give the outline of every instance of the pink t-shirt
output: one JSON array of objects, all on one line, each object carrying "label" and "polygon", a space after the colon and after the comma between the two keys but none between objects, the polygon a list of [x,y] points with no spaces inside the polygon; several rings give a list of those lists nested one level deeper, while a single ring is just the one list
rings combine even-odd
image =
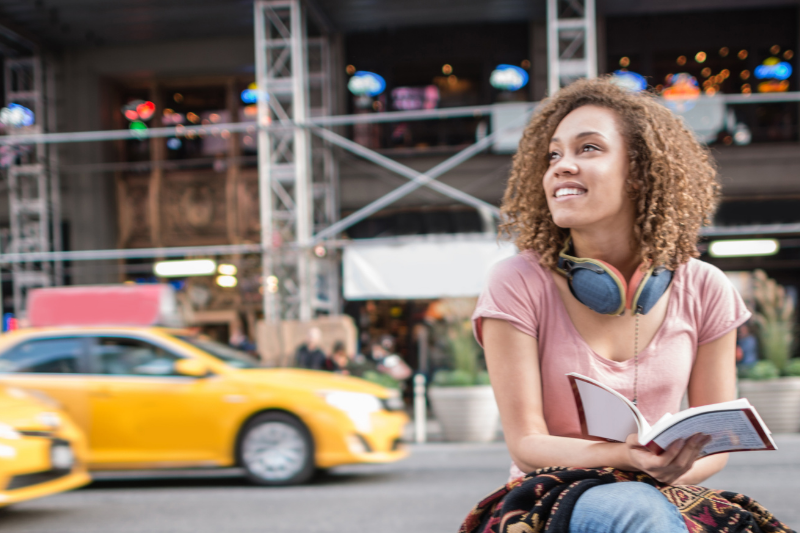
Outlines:
[{"label": "pink t-shirt", "polygon": [[[592,350],[573,325],[550,272],[539,264],[537,254],[529,250],[503,261],[494,267],[472,317],[476,337],[482,345],[481,322],[483,317],[505,320],[524,333],[537,339],[542,383],[544,417],[550,434],[568,437],[582,437],[576,405],[566,373],[577,372],[606,384],[629,398],[633,397],[634,358],[620,363],[603,358]],[[698,346],[716,340],[745,322],[751,315],[738,293],[723,273],[713,265],[694,259],[675,270],[665,319],[652,340],[639,354],[638,384],[638,407],[651,425],[668,412],[678,412],[689,381]]]}]

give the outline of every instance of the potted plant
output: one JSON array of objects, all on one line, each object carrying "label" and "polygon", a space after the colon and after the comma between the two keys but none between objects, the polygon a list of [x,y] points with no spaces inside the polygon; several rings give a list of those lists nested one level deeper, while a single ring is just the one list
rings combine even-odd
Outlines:
[{"label": "potted plant", "polygon": [[784,288],[771,279],[761,270],[756,270],[753,275],[753,295],[755,302],[754,322],[756,326],[762,360],[757,361],[750,369],[744,371],[739,383],[739,395],[745,397],[754,405],[770,430],[776,433],[796,432],[800,431],[800,358],[792,358],[796,328],[796,317],[794,301],[788,297]]},{"label": "potted plant", "polygon": [[473,336],[470,317],[475,305],[475,299],[459,298],[438,301],[439,334],[443,339],[449,356],[450,368],[437,370],[434,375],[428,394],[434,415],[441,425],[446,440],[464,442],[488,442],[494,440],[498,431],[499,414],[487,373],[482,363],[481,350]]}]

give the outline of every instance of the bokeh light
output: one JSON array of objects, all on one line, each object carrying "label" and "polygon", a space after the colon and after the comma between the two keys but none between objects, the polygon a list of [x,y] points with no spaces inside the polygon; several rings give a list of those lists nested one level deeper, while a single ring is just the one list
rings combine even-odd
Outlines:
[{"label": "bokeh light", "polygon": [[719,55],[722,57],[727,57],[729,53],[729,48],[727,47],[721,47],[719,51]]},{"label": "bokeh light", "polygon": [[702,63],[706,61],[707,55],[705,52],[701,51],[695,55],[695,61],[699,63]]},{"label": "bokeh light", "polygon": [[622,57],[619,62],[619,65],[624,68],[628,67],[630,64],[630,59],[627,57]]},{"label": "bokeh light", "polygon": [[740,50],[737,55],[737,57],[741,60],[743,60],[747,58],[748,57],[748,53],[747,50]]}]

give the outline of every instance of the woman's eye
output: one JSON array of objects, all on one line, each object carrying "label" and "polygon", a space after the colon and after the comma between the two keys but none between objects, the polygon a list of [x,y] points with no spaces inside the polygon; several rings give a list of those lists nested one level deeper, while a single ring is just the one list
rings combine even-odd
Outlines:
[{"label": "woman's eye", "polygon": [[553,161],[558,158],[560,154],[557,153],[559,152],[550,152],[547,157],[548,161]]},{"label": "woman's eye", "polygon": [[599,148],[593,145],[584,145],[582,149],[584,152],[587,151],[595,151]]}]

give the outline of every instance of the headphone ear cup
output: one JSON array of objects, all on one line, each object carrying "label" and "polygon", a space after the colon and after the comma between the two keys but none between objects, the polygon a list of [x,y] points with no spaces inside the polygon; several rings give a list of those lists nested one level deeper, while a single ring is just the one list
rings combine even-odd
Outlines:
[{"label": "headphone ear cup", "polygon": [[623,296],[620,292],[620,288],[611,276],[594,272],[588,269],[577,266],[571,270],[570,290],[577,300],[594,311],[603,314],[618,314],[623,301]]},{"label": "headphone ear cup", "polygon": [[647,314],[655,305],[666,291],[672,280],[674,272],[665,269],[658,272],[653,272],[646,281],[637,301],[632,304],[641,309],[641,314]]},{"label": "headphone ear cup", "polygon": [[635,271],[627,287],[626,296],[626,308],[633,310],[636,303],[633,301],[640,284],[648,273],[649,272],[641,270],[641,264]]}]

